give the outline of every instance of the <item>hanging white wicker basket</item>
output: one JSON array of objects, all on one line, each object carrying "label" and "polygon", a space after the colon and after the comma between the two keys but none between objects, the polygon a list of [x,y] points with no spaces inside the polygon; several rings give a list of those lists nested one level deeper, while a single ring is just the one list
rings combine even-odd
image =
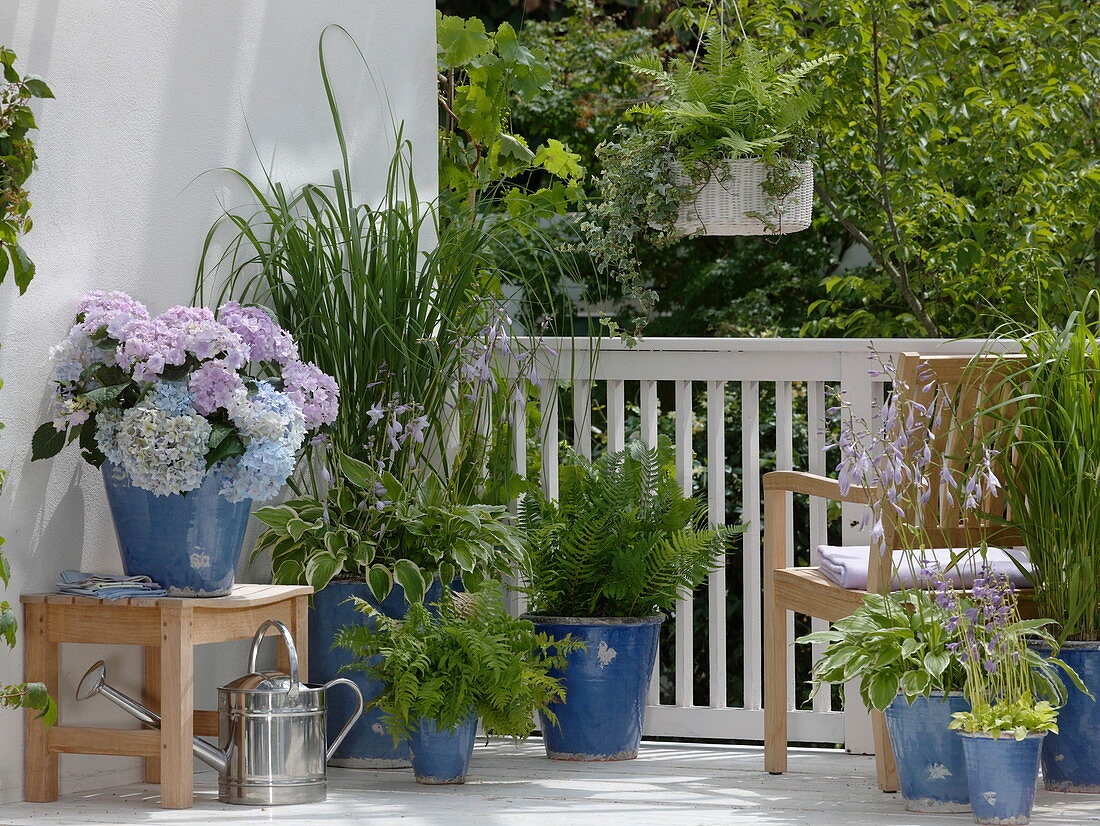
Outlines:
[{"label": "hanging white wicker basket", "polygon": [[781,200],[767,194],[762,188],[768,168],[761,159],[750,158],[728,161],[729,175],[724,178],[714,175],[701,186],[694,184],[684,175],[677,176],[676,184],[694,186],[693,194],[681,205],[674,225],[677,230],[686,234],[700,233],[714,236],[787,234],[807,229],[812,224],[813,166],[809,160],[794,164],[794,171],[802,178],[794,190]]}]

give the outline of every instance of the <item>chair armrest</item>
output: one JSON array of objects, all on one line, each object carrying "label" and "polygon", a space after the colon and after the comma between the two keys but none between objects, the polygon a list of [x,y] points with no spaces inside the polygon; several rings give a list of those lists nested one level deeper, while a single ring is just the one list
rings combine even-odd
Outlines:
[{"label": "chair armrest", "polygon": [[861,486],[852,486],[847,495],[842,494],[839,483],[836,479],[800,471],[774,471],[765,474],[763,478],[764,491],[777,490],[815,496],[837,501],[861,504],[870,504],[876,493],[875,489]]}]

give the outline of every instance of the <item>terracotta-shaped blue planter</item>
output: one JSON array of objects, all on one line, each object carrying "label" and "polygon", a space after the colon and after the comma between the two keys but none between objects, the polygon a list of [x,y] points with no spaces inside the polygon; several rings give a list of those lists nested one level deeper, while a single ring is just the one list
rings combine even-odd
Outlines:
[{"label": "terracotta-shaped blue planter", "polygon": [[472,711],[468,718],[454,730],[439,730],[434,721],[422,718],[415,729],[410,733],[409,742],[413,769],[417,783],[428,785],[461,784],[465,782],[476,738],[477,718]]},{"label": "terracotta-shaped blue planter", "polygon": [[[326,682],[339,676],[348,677],[356,683],[368,703],[381,692],[382,683],[369,677],[360,670],[341,673],[341,668],[355,660],[349,651],[333,648],[333,640],[340,629],[349,625],[365,624],[373,628],[374,620],[355,609],[352,598],[363,599],[389,617],[403,618],[409,607],[402,587],[395,585],[386,599],[379,604],[364,582],[332,582],[314,595],[309,618],[309,665],[311,681],[317,683]],[[329,765],[353,768],[406,768],[411,765],[408,744],[403,742],[395,747],[392,737],[383,727],[381,711],[368,707],[329,761]],[[354,698],[345,692],[331,692],[328,699],[329,705],[327,719],[329,741],[335,740],[343,721],[354,712]],[[425,597],[427,603],[438,602],[442,589],[437,580]]]},{"label": "terracotta-shaped blue planter", "polygon": [[911,706],[900,693],[885,711],[886,719],[897,767],[902,796],[908,811],[930,813],[971,812],[965,759],[961,738],[948,727],[954,712],[969,711],[970,705],[960,693],[946,695],[934,693],[930,698],[918,697]]},{"label": "terracotta-shaped blue planter", "polygon": [[1029,824],[1035,798],[1043,733],[1031,734],[1019,742],[1006,733],[996,740],[991,735],[960,733],[966,758],[971,803],[975,821],[980,824]]},{"label": "terracotta-shaped blue planter", "polygon": [[656,656],[661,616],[642,618],[564,618],[531,616],[537,630],[559,640],[570,634],[586,643],[587,648],[569,653],[565,670],[551,670],[551,675],[561,679],[566,691],[565,702],[552,705],[557,725],[540,713],[541,727],[548,757],[552,759],[594,761],[634,759],[637,755],[642,733],[647,692]]},{"label": "terracotta-shaped blue planter", "polygon": [[1057,656],[1076,671],[1093,696],[1089,697],[1074,686],[1071,681],[1059,672],[1067,691],[1067,703],[1059,709],[1058,720],[1059,733],[1048,733],[1043,743],[1042,764],[1045,788],[1052,791],[1088,793],[1100,793],[1100,703],[1095,697],[1100,697],[1100,642],[1066,642]]},{"label": "terracotta-shaped blue planter", "polygon": [[124,469],[112,463],[104,463],[102,475],[121,553],[124,572],[128,575],[145,575],[161,585],[170,596],[193,597],[216,597],[229,593],[235,581],[235,572],[250,513],[251,500],[232,503],[219,494],[224,480],[219,472],[210,472],[200,487],[185,494],[159,495],[132,485]]}]

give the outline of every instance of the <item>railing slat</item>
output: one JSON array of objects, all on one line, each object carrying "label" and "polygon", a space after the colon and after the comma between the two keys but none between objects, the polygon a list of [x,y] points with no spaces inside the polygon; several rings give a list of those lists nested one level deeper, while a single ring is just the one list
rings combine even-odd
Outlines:
[{"label": "railing slat", "polygon": [[640,437],[643,442],[650,446],[656,444],[658,431],[658,426],[657,422],[659,413],[658,406],[657,384],[655,380],[642,379],[640,383],[640,418],[641,432]]},{"label": "railing slat", "polygon": [[621,451],[625,445],[625,381],[621,379],[609,379],[606,384],[606,414],[608,447],[611,452]]},{"label": "railing slat", "polygon": [[[693,662],[694,646],[693,623],[693,599],[689,596],[677,600],[675,616],[676,705],[682,707],[693,706]],[[692,383],[688,381],[677,381],[675,385],[675,429],[676,433],[675,460],[677,480],[686,495],[692,495],[692,466],[693,462],[692,439],[693,406],[692,393]]]},{"label": "railing slat", "polygon": [[[707,467],[708,517],[712,525],[725,525],[726,515],[725,383],[720,381],[707,382],[707,434],[708,450]],[[722,708],[727,706],[726,629],[726,615],[727,605],[725,560],[719,568],[711,572],[708,581],[708,635],[710,707]]]},{"label": "railing slat", "polygon": [[[525,396],[512,402],[511,422],[513,441],[513,450],[514,470],[521,477],[527,478],[527,400]],[[508,606],[515,616],[525,613],[527,608],[527,600],[526,595],[516,588],[508,588]],[[523,581],[522,575],[518,572],[510,579],[512,584],[522,587]],[[511,504],[511,509],[514,513],[518,505],[518,499]]]},{"label": "railing slat", "polygon": [[[793,470],[793,387],[790,381],[776,381],[775,387],[776,433],[776,470]],[[794,647],[790,646],[787,651],[788,663],[787,667],[788,683],[788,707],[793,709],[795,696],[795,668]],[[793,566],[793,518],[786,524],[787,567]],[[794,630],[794,616],[788,611],[787,618],[787,640],[792,639]],[[787,514],[793,513],[792,503],[793,495],[787,493]]]},{"label": "railing slat", "polygon": [[573,438],[573,445],[578,454],[590,459],[592,455],[592,442],[591,438],[592,424],[592,404],[591,400],[592,382],[588,380],[574,379],[572,388],[573,424],[574,431]]},{"label": "railing slat", "polygon": [[[640,439],[649,446],[655,445],[657,441],[658,421],[658,405],[657,382],[653,380],[641,379],[639,389]],[[655,664],[651,676],[647,700],[648,705],[655,706],[660,705],[660,677],[661,665],[660,646],[659,644]]]},{"label": "railing slat", "polygon": [[541,414],[540,433],[540,440],[542,444],[542,487],[546,496],[556,500],[558,493],[559,460],[558,439],[558,380],[547,378],[541,389],[540,410]]},{"label": "railing slat", "polygon": [[742,539],[743,571],[743,658],[744,708],[762,709],[762,573],[759,387],[758,381],[743,381],[741,385],[742,465],[742,518],[747,527]]},{"label": "railing slat", "polygon": [[[821,476],[826,476],[825,431],[826,385],[823,381],[807,382],[808,471]],[[827,543],[827,501],[820,497],[810,497],[809,514],[810,565],[817,566],[820,562],[816,548]],[[831,711],[831,690],[821,690],[813,699],[813,710],[821,712]],[[814,617],[810,625],[814,632],[828,629],[828,622]],[[825,645],[817,644],[811,647],[812,662],[816,663],[824,651]]]}]

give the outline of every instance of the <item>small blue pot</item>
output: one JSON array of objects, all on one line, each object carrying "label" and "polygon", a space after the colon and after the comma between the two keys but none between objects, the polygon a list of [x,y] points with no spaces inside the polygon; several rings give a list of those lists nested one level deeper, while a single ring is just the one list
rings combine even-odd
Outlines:
[{"label": "small blue pot", "polygon": [[417,783],[428,785],[461,784],[465,782],[476,738],[477,718],[472,711],[467,719],[452,731],[440,731],[433,720],[421,718],[416,728],[410,733],[409,744],[413,769]]},{"label": "small blue pot", "polygon": [[[365,582],[332,582],[314,595],[309,615],[309,674],[312,682],[323,683],[340,676],[352,679],[360,689],[367,704],[380,694],[383,684],[358,670],[340,673],[341,668],[355,660],[349,651],[333,648],[333,641],[338,631],[345,626],[365,624],[373,628],[376,621],[356,610],[352,601],[353,597],[366,601],[385,615],[394,618],[404,618],[409,606],[401,586],[395,584],[388,597],[379,604]],[[403,742],[395,747],[392,737],[383,727],[381,711],[368,707],[333,755],[328,765],[352,768],[407,768],[411,765],[408,744]],[[331,692],[328,698],[329,706],[327,718],[329,743],[335,739],[344,721],[351,716],[355,707],[354,697],[345,692]],[[436,580],[424,599],[429,604],[440,600],[441,585]]]},{"label": "small blue pot", "polygon": [[647,691],[656,656],[661,615],[644,618],[579,618],[529,617],[537,630],[559,640],[569,634],[586,642],[586,648],[568,654],[566,670],[551,670],[550,675],[561,679],[566,691],[565,702],[553,705],[557,725],[540,713],[541,727],[548,757],[552,759],[587,761],[627,760],[637,756],[642,733]]},{"label": "small blue pot", "polygon": [[986,734],[960,733],[966,759],[971,803],[975,821],[980,824],[1029,824],[1034,802],[1039,769],[1040,753],[1044,737],[1043,733],[1031,734],[1019,742],[1009,735],[1002,735],[998,740]]},{"label": "small blue pot", "polygon": [[[1100,793],[1100,702],[1083,693],[1067,678],[1059,672],[1067,692],[1067,703],[1059,709],[1058,718],[1059,733],[1049,732],[1043,743],[1042,764],[1045,788],[1052,791],[1087,793]],[[1094,697],[1100,697],[1100,642],[1070,642],[1064,644],[1057,656],[1075,670]]]},{"label": "small blue pot", "polygon": [[930,698],[918,697],[911,706],[900,693],[884,712],[897,765],[902,795],[907,810],[926,813],[971,812],[965,759],[962,741],[948,726],[955,712],[969,711],[970,705],[961,694],[933,694]]},{"label": "small blue pot", "polygon": [[132,485],[125,471],[115,463],[104,463],[102,473],[126,576],[145,575],[161,585],[173,597],[216,597],[228,594],[234,585],[236,567],[250,514],[251,500],[232,503],[219,494],[224,480],[218,471],[208,473],[201,487],[185,494],[159,495]]}]

